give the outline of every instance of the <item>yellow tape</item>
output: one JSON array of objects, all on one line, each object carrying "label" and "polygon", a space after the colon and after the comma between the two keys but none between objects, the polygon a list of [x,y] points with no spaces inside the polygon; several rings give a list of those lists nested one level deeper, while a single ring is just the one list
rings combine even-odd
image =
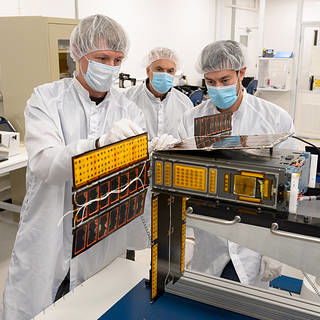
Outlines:
[{"label": "yellow tape", "polygon": [[251,172],[241,171],[241,175],[252,177],[260,178],[264,178],[265,175],[261,173]]},{"label": "yellow tape", "polygon": [[256,203],[260,203],[261,201],[261,199],[254,198],[250,198],[241,196],[240,195],[238,199],[242,201],[244,201]]}]

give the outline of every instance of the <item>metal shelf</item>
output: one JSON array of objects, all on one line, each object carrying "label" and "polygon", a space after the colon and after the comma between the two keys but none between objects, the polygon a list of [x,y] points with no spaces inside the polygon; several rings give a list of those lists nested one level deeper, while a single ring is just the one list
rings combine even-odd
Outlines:
[{"label": "metal shelf", "polygon": [[257,88],[257,91],[267,91],[282,92],[287,92],[291,90],[289,89],[283,89],[267,88]]},{"label": "metal shelf", "polygon": [[294,58],[281,58],[267,57],[259,57],[259,60],[265,61],[270,60],[283,60],[281,61],[287,60],[291,60]]}]

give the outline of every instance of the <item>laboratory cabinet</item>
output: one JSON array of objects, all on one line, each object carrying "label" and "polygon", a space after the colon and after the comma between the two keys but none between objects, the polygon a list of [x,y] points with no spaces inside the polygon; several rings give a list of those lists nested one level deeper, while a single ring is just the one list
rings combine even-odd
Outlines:
[{"label": "laboratory cabinet", "polygon": [[75,68],[75,64],[70,57],[69,52],[69,36],[79,20],[34,16],[30,17],[26,16],[21,16],[17,17],[0,17],[0,88],[3,99],[3,116],[7,118],[20,133],[21,139],[23,142],[25,133],[24,118],[24,111],[26,104],[35,86],[67,77],[71,77]]},{"label": "laboratory cabinet", "polygon": [[261,57],[258,61],[258,90],[263,91],[274,91],[283,92],[291,90],[292,63],[292,58],[267,58]]},{"label": "laboratory cabinet", "polygon": [[[24,111],[27,102],[36,86],[63,78],[72,76],[75,66],[69,54],[69,38],[73,29],[77,24],[79,20],[34,16],[20,16],[18,17],[0,17],[0,90],[1,94],[0,109],[0,115],[6,117],[20,134],[21,143],[24,141],[25,130]],[[14,204],[21,204],[25,193],[25,168],[10,172],[11,198]]]}]

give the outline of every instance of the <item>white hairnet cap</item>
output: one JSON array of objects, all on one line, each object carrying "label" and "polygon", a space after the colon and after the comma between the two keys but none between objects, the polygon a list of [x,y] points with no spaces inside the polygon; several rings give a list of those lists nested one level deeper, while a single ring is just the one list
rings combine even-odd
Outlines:
[{"label": "white hairnet cap", "polygon": [[145,66],[149,66],[154,62],[161,59],[165,59],[173,61],[176,65],[177,68],[178,66],[179,61],[175,52],[172,50],[168,48],[164,47],[156,47],[149,52],[145,59]]},{"label": "white hairnet cap", "polygon": [[198,67],[199,71],[203,73],[219,71],[224,70],[239,70],[245,66],[245,60],[244,55],[239,43],[235,41],[229,40],[223,40],[214,42],[206,46],[202,51],[199,58]]},{"label": "white hairnet cap", "polygon": [[102,50],[121,51],[119,52],[127,53],[128,47],[128,40],[124,29],[114,20],[106,16],[97,14],[95,15],[89,16],[81,20],[79,24],[73,30],[70,37],[70,55],[75,61],[79,61],[83,56],[91,52]]}]

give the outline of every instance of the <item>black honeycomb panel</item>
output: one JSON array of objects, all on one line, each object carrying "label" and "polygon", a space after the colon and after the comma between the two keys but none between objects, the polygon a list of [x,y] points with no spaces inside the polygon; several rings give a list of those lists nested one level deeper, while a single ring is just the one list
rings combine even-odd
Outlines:
[{"label": "black honeycomb panel", "polygon": [[107,231],[108,231],[107,227],[108,217],[109,213],[105,213],[99,217],[98,228],[98,240],[99,240],[107,235]]},{"label": "black honeycomb panel", "polygon": [[[129,182],[129,172],[127,171],[120,175],[120,185],[121,189],[125,188]],[[129,187],[120,193],[120,199],[122,199],[129,195]]]},{"label": "black honeycomb panel", "polygon": [[138,189],[140,189],[144,187],[143,183],[144,184],[146,172],[146,166],[142,165],[139,165],[138,168],[138,173],[137,177],[138,175],[143,184],[141,184],[141,183],[138,179]]},{"label": "black honeycomb panel", "polygon": [[[149,183],[147,176],[147,171],[149,167],[149,161],[142,164],[138,164],[129,170],[123,171],[109,179],[105,178],[101,181],[82,188],[80,191],[74,191],[75,196],[74,203],[74,227],[97,215],[101,214],[104,211],[122,201],[131,195],[133,195],[138,192],[141,188],[145,188]],[[80,210],[81,206],[91,200],[99,199],[104,198],[103,200],[94,201],[84,207]],[[118,191],[128,185],[130,186],[120,193]],[[130,182],[139,176],[140,180],[135,180],[131,185]],[[111,193],[112,190],[117,192]]]},{"label": "black honeycomb panel", "polygon": [[126,202],[122,204],[119,207],[118,224],[118,228],[124,225],[125,223],[126,225],[127,219],[128,205]]},{"label": "black honeycomb panel", "polygon": [[[147,176],[147,172],[149,165],[149,161],[145,162],[141,162],[130,169],[120,171],[119,173],[114,173],[109,177],[105,177],[100,180],[92,181],[78,190],[73,187],[73,207],[74,211],[73,228],[73,243],[72,256],[75,257],[105,238],[110,234],[116,231],[131,221],[143,212],[144,195],[138,198],[140,193],[145,194],[148,181]],[[127,188],[119,194],[119,191],[127,186]],[[141,181],[135,180],[139,176]],[[129,183],[134,179],[134,183]],[[112,190],[116,192],[111,194]]]},{"label": "black honeycomb panel", "polygon": [[137,203],[136,216],[142,214],[144,210],[145,198],[146,193],[140,193],[137,197]]},{"label": "black honeycomb panel", "polygon": [[[115,178],[110,179],[110,191],[117,191],[119,188],[120,187],[119,182],[119,176],[113,177]],[[119,193],[117,192],[110,194],[110,204],[112,204],[118,201],[119,199]]]},{"label": "black honeycomb panel", "polygon": [[[129,170],[129,177],[130,181],[134,180],[137,176],[137,169],[136,167]],[[132,183],[131,184],[129,187],[129,193],[131,194],[137,191],[137,186],[138,182],[136,181]]]},{"label": "black honeycomb panel", "polygon": [[80,206],[87,202],[87,193],[85,190],[84,192],[80,192],[76,194],[76,202],[78,206]]},{"label": "black honeycomb panel", "polygon": [[108,232],[109,233],[113,232],[117,228],[118,214],[118,207],[116,207],[116,208],[110,211],[109,215]]},{"label": "black honeycomb panel", "polygon": [[73,248],[72,256],[74,257],[92,246],[99,241],[103,240],[105,238],[110,234],[116,231],[142,213],[143,214],[145,198],[147,190],[146,189],[114,206],[110,211],[104,211],[99,215],[93,217],[74,229]]},{"label": "black honeycomb panel", "polygon": [[[109,181],[104,181],[100,183],[100,197],[102,198],[107,195],[110,190],[109,185]],[[109,204],[109,196],[104,199],[100,201],[100,209],[102,209],[106,208]]]},{"label": "black honeycomb panel", "polygon": [[[99,185],[96,185],[88,190],[88,201],[94,200],[98,198],[99,198]],[[88,215],[90,216],[98,212],[99,208],[99,201],[95,201],[91,203],[90,203],[87,208]]]},{"label": "black honeycomb panel", "polygon": [[83,251],[86,247],[86,241],[87,229],[87,225],[84,225],[80,227],[75,231],[74,240],[74,245],[73,247],[74,255],[76,255]]},{"label": "black honeycomb panel", "polygon": [[98,235],[98,219],[93,219],[95,220],[91,220],[88,224],[88,229],[87,242],[87,246],[91,246],[92,245],[97,241]]},{"label": "black honeycomb panel", "polygon": [[83,208],[80,207],[88,201],[88,194],[87,189],[76,194],[75,200],[74,203],[74,219],[76,222],[80,222],[84,220],[87,216],[88,215],[87,211],[87,207],[83,207]]},{"label": "black honeycomb panel", "polygon": [[127,219],[128,221],[132,220],[135,216],[136,208],[136,197],[132,198],[131,197],[129,201],[128,214]]}]

